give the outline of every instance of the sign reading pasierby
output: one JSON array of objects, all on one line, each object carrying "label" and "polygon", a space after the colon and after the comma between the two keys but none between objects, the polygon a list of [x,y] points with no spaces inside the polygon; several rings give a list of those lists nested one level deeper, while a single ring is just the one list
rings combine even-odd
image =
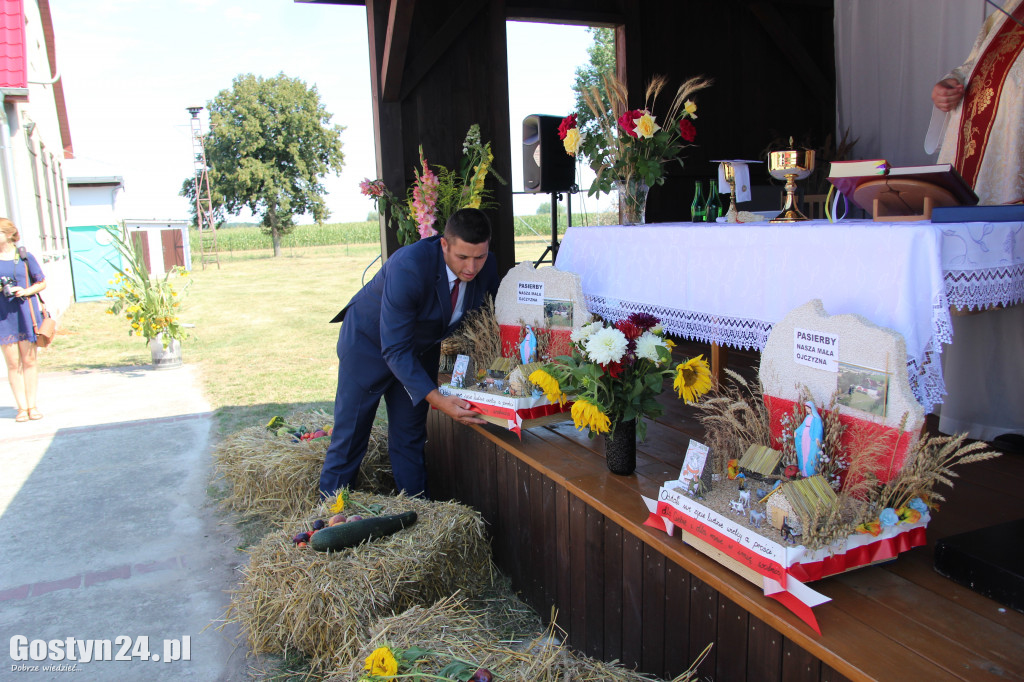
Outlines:
[{"label": "sign reading pasierby", "polygon": [[838,335],[794,327],[794,362],[819,369],[832,372],[838,372],[839,340]]},{"label": "sign reading pasierby", "polygon": [[517,300],[518,304],[539,305],[544,305],[544,282],[532,282],[518,281]]}]

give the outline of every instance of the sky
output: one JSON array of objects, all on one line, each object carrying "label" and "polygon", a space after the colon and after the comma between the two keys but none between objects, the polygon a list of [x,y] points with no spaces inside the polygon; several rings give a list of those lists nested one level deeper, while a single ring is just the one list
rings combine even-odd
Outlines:
[{"label": "sky", "polygon": [[[65,166],[66,176],[122,176],[126,188],[118,204],[122,219],[173,219],[189,217],[189,204],[177,194],[184,179],[194,174],[189,106],[205,106],[241,72],[270,77],[282,72],[316,86],[333,123],[346,127],[342,134],[345,165],[340,175],[325,179],[332,222],[364,221],[374,204],[358,192],[359,180],[376,177],[365,9],[361,7],[318,5],[279,0],[176,0],[167,3],[148,0],[95,0],[88,2],[51,2],[58,64],[62,78],[75,158]],[[574,97],[571,88],[576,67],[586,63],[591,37],[582,27],[512,22],[508,24],[511,141],[513,152],[513,191],[522,191],[521,121],[528,114],[565,115],[573,109]],[[515,214],[532,213],[547,196],[516,197]],[[205,109],[200,115],[206,131]]]}]

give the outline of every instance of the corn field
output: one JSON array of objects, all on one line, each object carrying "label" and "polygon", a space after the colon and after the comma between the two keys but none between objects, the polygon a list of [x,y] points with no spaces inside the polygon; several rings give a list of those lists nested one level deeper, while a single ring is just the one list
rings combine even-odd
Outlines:
[{"label": "corn field", "polygon": [[[284,248],[376,243],[380,240],[379,226],[376,220],[350,223],[334,223],[299,225],[289,234],[282,238],[281,243]],[[218,250],[222,252],[265,250],[272,249],[271,237],[263,233],[257,225],[221,228],[217,232]],[[550,235],[551,224],[549,215],[526,215],[514,217],[515,237],[540,236]],[[614,213],[590,215],[591,224],[615,224],[617,219]],[[190,241],[193,258],[198,258],[199,248],[197,241],[198,235],[194,229],[190,229]],[[560,217],[559,234],[564,233],[566,220],[564,214]],[[579,224],[583,221],[574,215],[574,223]]]}]

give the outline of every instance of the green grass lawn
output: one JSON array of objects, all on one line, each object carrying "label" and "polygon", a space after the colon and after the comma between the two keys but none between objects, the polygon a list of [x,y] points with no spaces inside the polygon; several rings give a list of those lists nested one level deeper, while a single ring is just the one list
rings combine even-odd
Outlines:
[{"label": "green grass lawn", "polygon": [[[336,384],[337,362],[335,348],[339,326],[328,322],[359,288],[364,271],[379,253],[378,244],[297,248],[276,259],[268,252],[251,252],[244,257],[222,258],[220,269],[213,266],[193,272],[194,283],[183,303],[181,318],[194,326],[194,337],[183,344],[184,362],[200,366],[204,392],[216,411],[221,436],[267,420],[272,416],[310,407],[332,408]],[[100,302],[74,303],[61,320],[62,334],[42,358],[43,372],[128,365],[149,365],[151,361],[149,348],[139,337],[128,337],[125,320],[106,314],[106,305]],[[365,273],[368,280],[379,268],[379,260]]]},{"label": "green grass lawn", "polygon": [[[286,248],[281,258],[273,258],[271,250],[220,252],[220,268],[210,265],[204,270],[194,263],[194,283],[183,302],[181,319],[194,325],[193,338],[183,344],[184,362],[199,365],[204,394],[215,409],[220,437],[269,420],[272,416],[312,408],[332,410],[337,378],[336,342],[339,326],[328,322],[361,286],[364,274],[367,282],[380,268],[378,243]],[[61,318],[59,340],[41,356],[43,372],[151,364],[150,349],[140,337],[128,337],[126,320],[106,313],[107,304],[100,302],[74,303]],[[519,237],[516,246],[517,260],[539,258],[551,237]]]}]

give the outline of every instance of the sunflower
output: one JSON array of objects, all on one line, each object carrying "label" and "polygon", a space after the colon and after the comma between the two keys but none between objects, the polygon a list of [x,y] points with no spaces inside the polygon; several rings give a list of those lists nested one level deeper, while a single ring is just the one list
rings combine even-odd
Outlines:
[{"label": "sunflower", "polygon": [[683,398],[688,403],[694,403],[702,395],[708,392],[712,387],[710,367],[701,355],[678,365],[676,369],[676,376],[673,383],[673,387],[677,392],[679,397]]},{"label": "sunflower", "polygon": [[553,404],[557,402],[560,406],[564,405],[567,400],[567,396],[563,393],[557,380],[549,374],[543,370],[536,370],[528,376],[529,381],[542,389],[545,393],[549,401]]},{"label": "sunflower", "polygon": [[609,432],[610,421],[607,415],[603,413],[598,406],[583,399],[578,399],[573,404],[571,411],[575,426],[580,431],[586,426],[597,434]]},{"label": "sunflower", "polygon": [[365,668],[371,676],[381,676],[389,679],[396,675],[398,667],[397,660],[389,647],[379,647],[372,652],[370,656],[366,659]]}]

